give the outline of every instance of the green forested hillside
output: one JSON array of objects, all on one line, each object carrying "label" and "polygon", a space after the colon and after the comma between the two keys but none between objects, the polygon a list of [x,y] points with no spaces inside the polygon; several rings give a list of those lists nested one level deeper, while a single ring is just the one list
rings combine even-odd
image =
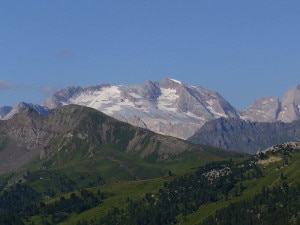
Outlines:
[{"label": "green forested hillside", "polygon": [[[75,167],[62,167],[51,170],[27,171],[17,184],[8,186],[3,185],[0,201],[0,224],[86,224],[90,225],[103,224],[146,224],[180,224],[187,225],[194,224],[201,225],[214,224],[218,225],[227,224],[238,225],[259,224],[299,224],[300,189],[299,180],[299,173],[300,151],[292,149],[289,145],[281,145],[274,151],[266,152],[250,158],[245,159],[208,162],[204,165],[191,164],[197,155],[181,155],[185,160],[178,158],[163,165],[156,164],[156,166],[167,169],[164,176],[152,179],[130,181],[113,179],[106,183],[106,178],[86,173],[76,174]],[[2,184],[12,181],[12,176],[6,176],[1,179]],[[70,169],[74,168],[74,174]],[[88,183],[94,180],[93,184]],[[147,168],[151,171],[151,167]]]}]

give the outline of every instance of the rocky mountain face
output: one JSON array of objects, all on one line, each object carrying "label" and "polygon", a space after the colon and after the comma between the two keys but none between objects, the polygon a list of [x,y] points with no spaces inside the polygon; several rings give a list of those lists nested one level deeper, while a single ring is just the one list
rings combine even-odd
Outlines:
[{"label": "rocky mountain face", "polygon": [[66,88],[56,93],[49,99],[45,102],[45,106],[52,109],[63,105],[76,104],[94,108],[122,121],[127,122],[133,125],[148,129],[158,133],[185,139],[191,136],[197,130],[208,121],[221,117],[229,117],[238,118],[237,111],[221,96],[217,93],[204,88],[184,84],[179,81],[171,79],[165,79],[160,82],[156,82],[148,81],[141,85],[121,85],[117,86],[105,85],[93,86],[85,88],[78,87]]},{"label": "rocky mountain face", "polygon": [[252,122],[239,119],[230,119],[220,118],[207,123],[202,127],[190,138],[188,140],[194,143],[199,143],[222,148],[253,154],[260,150],[285,142],[294,141],[300,141],[300,120],[297,120],[290,123],[276,122],[271,123],[265,122]]},{"label": "rocky mountain face", "polygon": [[276,98],[272,97],[264,98],[257,100],[247,109],[243,112],[241,112],[240,117],[245,120],[260,122],[275,122],[273,121],[291,122],[300,119],[300,85],[290,88],[285,94],[281,102]]},{"label": "rocky mountain face", "polygon": [[[89,157],[101,154],[105,157],[105,153],[108,149],[138,155],[142,158],[155,155],[158,160],[162,160],[172,155],[187,151],[203,151],[202,147],[194,145],[188,142],[175,138],[163,136],[144,129],[135,127],[112,118],[96,110],[85,107],[73,105],[69,105],[54,109],[47,115],[41,116],[34,110],[29,108],[25,108],[21,110],[10,119],[0,121],[0,173],[3,173],[16,170],[32,160],[36,158],[47,159],[51,160],[52,155],[59,152],[63,154],[65,158],[69,153],[70,157],[75,152],[81,152],[82,157]],[[59,158],[56,160],[63,160]]]},{"label": "rocky mountain face", "polygon": [[282,101],[274,97],[267,97],[256,100],[249,108],[242,112],[236,109],[220,95],[213,91],[197,86],[188,85],[173,79],[165,79],[160,82],[156,82],[148,81],[141,85],[121,85],[117,86],[105,85],[92,86],[87,88],[73,87],[64,89],[56,93],[44,103],[47,108],[54,108],[69,104],[75,104],[82,105],[94,108],[122,121],[127,122],[133,125],[149,129],[155,132],[180,138],[186,139],[191,136],[206,123],[217,118],[239,118],[247,121],[258,122],[273,122],[277,121],[290,122],[300,119],[300,85],[299,85],[288,90]]},{"label": "rocky mountain face", "polygon": [[282,101],[282,105],[281,110],[278,116],[278,120],[285,122],[290,122],[296,120],[298,120],[300,117],[300,85],[298,85],[294,87],[289,89],[284,96]]},{"label": "rocky mountain face", "polygon": [[240,118],[246,120],[260,122],[273,122],[278,121],[278,116],[281,109],[281,105],[280,100],[274,97],[265,97],[267,98],[262,98],[255,101],[249,108],[244,111],[240,113]]}]

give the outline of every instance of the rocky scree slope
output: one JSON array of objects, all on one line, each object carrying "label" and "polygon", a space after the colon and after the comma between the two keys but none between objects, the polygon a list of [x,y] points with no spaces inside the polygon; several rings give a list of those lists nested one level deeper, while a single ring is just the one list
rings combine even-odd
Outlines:
[{"label": "rocky scree slope", "polygon": [[145,129],[135,127],[110,117],[94,109],[76,105],[69,105],[52,110],[48,115],[44,116],[39,115],[35,110],[26,108],[14,115],[11,119],[0,121],[0,173],[3,173],[16,170],[36,158],[51,159],[51,155],[57,152],[68,155],[78,152],[84,157],[92,157],[110,150],[123,152],[128,154],[133,153],[142,158],[155,155],[158,160],[162,160],[176,154],[187,151],[203,151],[202,147],[176,138],[159,135]]}]

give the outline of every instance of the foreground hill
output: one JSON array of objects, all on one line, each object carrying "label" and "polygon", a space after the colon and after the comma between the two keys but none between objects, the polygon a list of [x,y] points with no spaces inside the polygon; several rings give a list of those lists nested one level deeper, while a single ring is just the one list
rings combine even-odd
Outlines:
[{"label": "foreground hill", "polygon": [[300,120],[294,121],[290,123],[276,122],[272,123],[262,122],[252,122],[239,119],[229,119],[221,118],[209,122],[201,128],[191,137],[188,140],[194,143],[209,145],[221,148],[235,150],[242,152],[246,152],[254,155],[258,150],[262,150],[271,146],[274,145],[289,141],[300,141]]},{"label": "foreground hill", "polygon": [[[225,154],[225,151],[193,144],[182,140],[157,134],[145,129],[139,128],[117,120],[106,115],[96,110],[81,106],[73,105],[69,105],[54,109],[46,116],[42,116],[32,109],[25,108],[20,113],[16,114],[9,120],[0,121],[0,173],[13,172],[23,167],[34,160],[42,166],[42,163],[48,167],[52,167],[62,166],[77,160],[82,163],[85,160],[100,159],[107,160],[118,164],[134,176],[138,176],[141,171],[139,168],[135,168],[128,158],[139,160],[149,160],[155,163],[160,161],[169,160],[174,157],[187,152],[196,152],[200,155],[203,155],[203,159],[218,157]],[[231,153],[226,153],[230,157]]]},{"label": "foreground hill", "polygon": [[[0,224],[48,224],[104,225],[111,224],[138,225],[142,224],[149,225],[155,224],[208,225],[224,225],[228,224],[237,225],[259,224],[294,225],[299,224],[300,218],[299,214],[300,210],[299,198],[300,188],[299,178],[300,142],[282,144],[269,149],[245,160],[234,161],[230,160],[209,163],[190,170],[184,175],[180,174],[176,175],[171,174],[167,177],[131,182],[125,182],[108,185],[101,185],[91,188],[82,188],[70,191],[64,194],[57,194],[54,198],[49,196],[41,195],[39,189],[43,180],[50,171],[45,169],[37,177],[35,172],[28,172],[24,177],[25,181],[13,185],[6,189],[0,196]],[[52,171],[52,182],[61,180],[65,183],[73,183]],[[48,186],[50,189],[52,183],[48,182]]]},{"label": "foreground hill", "polygon": [[[244,155],[207,146],[196,145],[183,140],[154,133],[148,130],[136,127],[112,118],[94,109],[76,105],[68,105],[53,110],[47,115],[42,116],[34,110],[25,108],[8,120],[0,121],[0,224],[25,224],[32,219],[35,224],[54,224],[71,219],[69,213],[81,214],[102,204],[104,198],[109,198],[122,192],[122,185],[114,187],[119,190],[111,194],[111,190],[105,193],[99,189],[128,181],[156,178],[162,183],[176,174],[182,174],[192,171],[197,167],[211,161],[219,161],[228,158],[237,158],[246,157]],[[130,195],[135,196],[138,190],[132,189]],[[56,197],[64,201],[57,206]],[[56,204],[44,202],[50,199]],[[159,187],[155,180],[153,188]],[[39,216],[45,213],[45,220]],[[42,208],[46,210],[43,213],[39,212]],[[61,209],[58,213],[55,209]]]}]

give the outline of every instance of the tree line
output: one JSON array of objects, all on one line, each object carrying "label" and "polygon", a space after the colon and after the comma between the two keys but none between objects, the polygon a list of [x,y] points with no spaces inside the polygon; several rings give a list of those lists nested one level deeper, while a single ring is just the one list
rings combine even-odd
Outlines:
[{"label": "tree line", "polygon": [[185,216],[194,212],[206,203],[216,202],[234,197],[242,193],[245,188],[242,182],[246,180],[260,178],[262,173],[258,166],[250,160],[242,163],[236,163],[231,160],[224,162],[215,162],[203,167],[199,168],[196,172],[177,178],[170,182],[165,182],[164,187],[155,194],[148,193],[140,200],[127,200],[127,207],[122,209],[116,208],[112,210],[104,217],[98,219],[94,219],[90,221],[80,221],[76,225],[108,225],[112,224],[133,225],[160,225],[175,224],[178,220],[178,215]]},{"label": "tree line", "polygon": [[233,203],[224,209],[218,210],[215,216],[211,216],[204,220],[200,225],[262,225],[287,225],[291,224],[296,225],[300,225],[300,203],[299,205],[300,197],[300,185],[291,186],[291,188],[287,183],[283,182],[281,186],[277,186],[271,189],[267,188],[263,188],[262,191],[251,199],[242,201],[237,203]]}]

